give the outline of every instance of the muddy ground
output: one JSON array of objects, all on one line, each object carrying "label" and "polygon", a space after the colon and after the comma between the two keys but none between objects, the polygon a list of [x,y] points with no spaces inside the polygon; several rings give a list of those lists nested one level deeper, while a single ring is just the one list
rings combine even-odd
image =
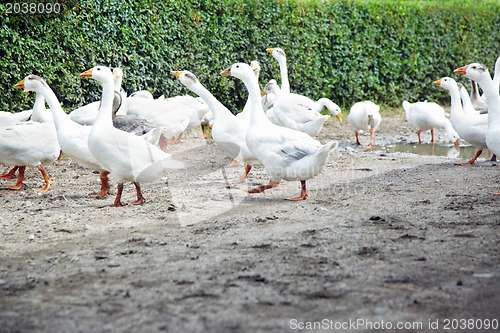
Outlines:
[{"label": "muddy ground", "polygon": [[[283,201],[284,197],[299,195],[299,182],[285,182],[265,193],[248,195],[244,190],[267,181],[263,168],[253,169],[246,184],[228,184],[227,179],[237,179],[243,170],[243,166],[227,167],[229,161],[212,142],[203,140],[198,132],[184,138],[182,143],[169,148],[175,157],[186,162],[187,169],[170,173],[160,181],[142,186],[147,202],[142,205],[117,208],[97,208],[112,203],[116,191],[114,182],[111,196],[101,200],[89,197],[99,190],[98,175],[65,158],[46,168],[55,181],[47,194],[37,192],[43,182],[37,170],[26,171],[26,189],[18,191],[1,190],[0,225],[0,332],[295,332],[302,328],[347,332],[384,331],[402,324],[411,332],[445,331],[446,319],[479,319],[485,328],[488,320],[500,320],[500,197],[490,193],[500,190],[500,166],[483,158],[475,166],[457,166],[454,159],[372,151],[353,145],[354,136],[348,124],[331,119],[322,131],[319,140],[337,139],[340,144],[322,173],[308,183],[309,198],[301,202]],[[416,135],[398,114],[384,118],[375,138],[376,144],[416,140]],[[124,200],[136,199],[133,185],[125,184]],[[480,332],[475,325],[473,330],[446,330]],[[363,143],[368,144],[368,136],[361,136]]]}]

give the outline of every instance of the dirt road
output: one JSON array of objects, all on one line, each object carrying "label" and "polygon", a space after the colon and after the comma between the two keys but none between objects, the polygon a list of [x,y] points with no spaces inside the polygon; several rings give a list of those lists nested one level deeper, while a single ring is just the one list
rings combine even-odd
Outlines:
[{"label": "dirt road", "polygon": [[[253,169],[247,184],[233,185],[226,180],[239,178],[243,166],[227,167],[228,160],[212,142],[203,141],[198,133],[169,148],[175,157],[186,162],[186,169],[166,174],[166,179],[142,186],[147,201],[143,205],[118,208],[97,208],[114,200],[115,187],[110,197],[100,200],[89,197],[99,189],[98,175],[80,167],[68,158],[46,168],[55,181],[49,192],[42,194],[35,190],[43,185],[37,170],[26,171],[26,189],[18,191],[1,190],[0,225],[0,332],[296,332],[302,328],[317,332],[327,328],[339,332],[388,331],[402,323],[408,332],[430,331],[436,325],[443,332],[448,319],[479,319],[485,328],[487,319],[500,321],[500,197],[490,193],[500,190],[500,169],[495,163],[482,159],[474,166],[457,166],[452,159],[370,151],[353,145],[354,136],[347,123],[330,120],[322,131],[320,141],[339,140],[339,145],[322,174],[308,182],[309,197],[303,202],[283,201],[285,197],[299,195],[299,182],[286,182],[262,194],[249,195],[243,190],[268,181],[263,168]],[[400,115],[384,118],[375,138],[375,144],[417,140]],[[134,200],[135,192],[131,184],[125,184],[124,200]]]}]

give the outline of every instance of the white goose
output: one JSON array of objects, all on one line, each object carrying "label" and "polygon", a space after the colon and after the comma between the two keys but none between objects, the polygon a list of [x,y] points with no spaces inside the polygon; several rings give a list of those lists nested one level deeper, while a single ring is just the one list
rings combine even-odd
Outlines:
[{"label": "white goose", "polygon": [[45,98],[51,109],[44,111],[52,114],[57,133],[57,137],[63,152],[84,167],[100,171],[101,189],[98,197],[103,197],[107,195],[109,188],[108,176],[109,172],[103,169],[98,163],[91,153],[88,146],[88,138],[91,130],[91,126],[81,125],[71,120],[62,108],[57,98],[46,82],[41,78],[32,74],[24,79],[24,86],[25,90],[32,91]]},{"label": "white goose", "polygon": [[186,96],[177,96],[162,100],[157,100],[139,97],[129,97],[127,100],[127,111],[129,115],[134,115],[152,122],[156,126],[164,130],[164,135],[172,139],[172,144],[179,140],[180,136],[187,128],[189,124],[191,112],[195,112],[204,106],[195,98],[186,94]]},{"label": "white goose", "polygon": [[268,185],[262,185],[247,192],[252,193],[259,193],[278,185],[281,180],[299,180],[301,184],[301,194],[297,197],[289,198],[289,200],[302,200],[307,197],[306,186],[306,180],[314,177],[319,174],[326,163],[330,152],[337,146],[337,142],[331,141],[323,145],[305,133],[276,125],[270,122],[266,116],[260,102],[260,93],[258,83],[249,65],[242,63],[236,63],[221,73],[221,75],[231,75],[242,80],[249,91],[249,96],[252,100],[252,107],[249,127],[246,137],[247,146],[265,167],[271,179]]},{"label": "white goose", "polygon": [[422,143],[420,136],[421,131],[431,130],[431,143],[434,143],[434,128],[444,128],[449,139],[458,146],[460,137],[453,127],[449,119],[445,115],[444,109],[436,103],[424,101],[424,102],[409,103],[408,101],[403,101],[402,105],[405,111],[406,119],[410,126],[416,130],[418,136],[419,144]]},{"label": "white goose", "polygon": [[[486,66],[476,63],[471,63],[471,64],[455,69],[454,73],[460,74],[464,75],[470,79],[476,81],[481,86],[488,103],[488,128],[486,134],[486,144],[489,150],[499,157],[500,155],[500,97],[498,87],[493,81]],[[500,194],[500,192],[494,192],[494,194]]]},{"label": "white goose", "polygon": [[[486,141],[485,137],[487,129],[488,119],[488,115],[486,114],[481,115],[477,114],[467,114],[462,106],[458,83],[453,78],[447,77],[443,77],[443,78],[432,83],[440,86],[450,93],[451,101],[451,110],[450,119],[453,126],[462,139],[468,142],[478,149],[477,153],[467,162],[459,164],[463,165],[472,165],[486,147]],[[464,97],[465,99],[469,98],[469,103],[471,101],[467,93]]]},{"label": "white goose", "polygon": [[274,112],[281,123],[286,127],[298,130],[313,136],[318,135],[326,120],[331,117],[318,113],[325,105],[331,113],[341,120],[341,110],[336,104],[325,98],[315,102],[305,96],[296,94],[291,94],[287,71],[286,56],[283,50],[279,48],[270,48],[266,50],[278,61],[280,69],[282,82],[281,85],[281,91],[274,103]]},{"label": "white goose", "polygon": [[137,200],[128,203],[135,204],[141,204],[145,201],[140,188],[140,182],[149,182],[159,179],[163,174],[165,169],[178,168],[183,168],[184,163],[171,159],[171,155],[164,152],[156,146],[149,143],[136,135],[116,129],[112,123],[113,75],[109,67],[97,66],[80,74],[85,77],[90,77],[102,83],[103,88],[102,101],[98,115],[92,127],[88,140],[88,144],[90,151],[102,168],[110,172],[111,176],[118,182],[118,191],[112,207],[122,206],[121,199],[124,181],[130,181],[135,184],[137,195]]},{"label": "white goose", "polygon": [[375,130],[377,129],[381,121],[380,108],[381,107],[370,101],[362,101],[354,104],[351,108],[349,113],[348,118],[349,123],[355,132],[356,139],[356,143],[360,146],[359,135],[359,131],[370,130],[370,142],[365,148],[369,148],[373,147],[373,139]]},{"label": "white goose", "polygon": [[[24,122],[4,127],[0,127],[0,162],[14,167],[9,173],[0,176],[2,178],[12,178],[17,168],[19,172],[16,185],[5,188],[17,190],[23,187],[24,173],[26,166],[33,167],[37,167],[44,179],[46,185],[39,191],[46,191],[50,188],[52,181],[45,170],[43,166],[57,160],[60,155],[60,148],[53,123]],[[24,88],[24,80],[13,86],[16,88]]]},{"label": "white goose", "polygon": [[212,129],[212,137],[216,144],[230,157],[235,160],[246,164],[245,173],[235,182],[244,182],[253,165],[258,165],[261,163],[248,148],[245,139],[249,124],[249,121],[235,116],[204,87],[193,73],[186,71],[173,71],[172,74],[179,78],[179,81],[190,90],[200,96],[210,108],[214,117]]}]

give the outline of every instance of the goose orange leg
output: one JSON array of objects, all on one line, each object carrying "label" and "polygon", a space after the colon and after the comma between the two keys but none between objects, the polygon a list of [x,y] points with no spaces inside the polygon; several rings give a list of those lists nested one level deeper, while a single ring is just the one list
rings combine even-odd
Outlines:
[{"label": "goose orange leg", "polygon": [[137,196],[137,200],[131,201],[127,203],[134,205],[138,205],[141,204],[145,202],[145,198],[142,195],[139,183],[135,182],[134,183],[134,184],[136,188]]},{"label": "goose orange leg", "polygon": [[356,139],[356,143],[357,145],[361,145],[360,141],[359,140],[359,136],[358,132],[355,132]]},{"label": "goose orange leg", "polygon": [[306,182],[305,180],[301,180],[301,195],[298,197],[287,198],[284,200],[297,201],[298,201],[306,199],[308,195],[307,196],[306,189]]},{"label": "goose orange leg", "polygon": [[420,131],[417,131],[418,139],[418,144],[422,144],[421,138],[420,135]]},{"label": "goose orange leg", "polygon": [[373,143],[372,145],[374,132],[373,128],[370,128],[370,141],[369,145],[368,145],[364,148],[373,148]]},{"label": "goose orange leg", "polygon": [[18,166],[14,166],[9,172],[5,174],[1,174],[0,177],[0,178],[7,179],[16,179],[12,177],[16,176],[15,175],[15,171],[19,168],[21,168]]},{"label": "goose orange leg", "polygon": [[246,178],[252,167],[251,165],[246,165],[245,171],[241,177],[239,179],[230,181],[232,183],[241,183],[245,182]]},{"label": "goose orange leg", "polygon": [[7,189],[17,190],[25,186],[22,181],[23,181],[24,178],[25,166],[20,166],[18,167],[19,171],[19,175],[18,176],[16,185],[12,186],[8,186],[4,188]]},{"label": "goose orange leg", "polygon": [[268,189],[275,187],[280,183],[278,182],[270,181],[268,185],[260,185],[257,187],[253,189],[246,191],[249,193],[260,193]]},{"label": "goose orange leg", "polygon": [[457,163],[460,165],[470,165],[474,164],[475,160],[481,155],[482,151],[482,149],[481,149],[477,151],[474,157],[469,160],[468,162],[462,163]]},{"label": "goose orange leg", "polygon": [[117,186],[117,192],[114,203],[110,206],[113,207],[120,207],[124,205],[121,202],[121,197],[123,190],[123,183],[118,183]]},{"label": "goose orange leg", "polygon": [[240,163],[234,159],[230,161],[228,165],[229,166],[233,166],[240,165]]},{"label": "goose orange leg", "polygon": [[44,187],[39,189],[39,191],[43,192],[48,191],[50,187],[53,180],[53,179],[50,178],[45,170],[41,164],[40,166],[39,164],[38,169],[42,174],[43,177],[46,184]]},{"label": "goose orange leg", "polygon": [[434,131],[435,130],[431,129],[431,143],[434,143]]},{"label": "goose orange leg", "polygon": [[102,171],[100,175],[101,184],[101,188],[100,192],[99,197],[104,197],[108,195],[108,191],[110,187],[109,185],[109,181],[108,177],[109,173],[108,171]]},{"label": "goose orange leg", "polygon": [[163,134],[161,134],[159,140],[159,147],[165,152],[167,151],[168,141],[169,140],[165,138]]}]

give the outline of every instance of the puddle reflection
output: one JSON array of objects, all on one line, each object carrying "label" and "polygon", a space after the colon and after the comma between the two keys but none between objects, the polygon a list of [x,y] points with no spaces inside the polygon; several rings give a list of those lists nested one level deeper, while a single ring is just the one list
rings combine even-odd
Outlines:
[{"label": "puddle reflection", "polygon": [[[397,153],[395,152],[415,154],[425,156],[442,156],[450,158],[463,159],[471,159],[477,151],[477,149],[470,145],[461,145],[458,147],[452,144],[442,144],[434,143],[436,144],[426,143],[421,144],[415,143],[395,143],[387,145],[375,147],[388,153]],[[484,149],[479,158],[490,159],[492,155],[488,149]]]}]

